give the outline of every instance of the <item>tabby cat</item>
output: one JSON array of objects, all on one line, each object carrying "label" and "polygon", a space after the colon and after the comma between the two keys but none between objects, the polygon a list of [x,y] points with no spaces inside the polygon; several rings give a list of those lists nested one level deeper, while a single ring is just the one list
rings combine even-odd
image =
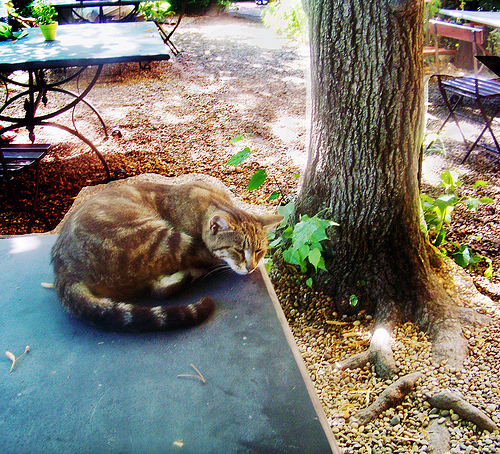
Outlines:
[{"label": "tabby cat", "polygon": [[267,245],[267,233],[281,221],[282,216],[272,215],[258,216],[249,214],[235,206],[223,190],[202,182],[193,182],[185,184],[163,184],[144,182],[106,188],[77,207],[68,217],[51,251],[55,275],[55,288],[65,308],[72,314],[107,329],[118,331],[151,331],[190,327],[202,322],[213,313],[215,302],[209,297],[202,298],[196,303],[185,306],[160,305],[152,306],[134,304],[134,298],[146,293],[158,298],[165,298],[220,265],[227,265],[238,274],[244,275],[252,272],[266,253]]}]

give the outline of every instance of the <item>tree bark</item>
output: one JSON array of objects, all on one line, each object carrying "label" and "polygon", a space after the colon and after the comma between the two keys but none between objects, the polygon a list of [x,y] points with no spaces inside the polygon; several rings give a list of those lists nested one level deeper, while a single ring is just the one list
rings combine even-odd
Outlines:
[{"label": "tree bark", "polygon": [[[424,116],[422,47],[423,43],[423,2],[419,0],[303,0],[309,19],[311,58],[311,124],[308,163],[297,203],[297,213],[318,214],[341,224],[330,232],[331,241],[326,251],[328,272],[316,275],[315,288],[332,296],[337,310],[343,313],[355,312],[365,309],[375,313],[380,324],[387,326],[397,322],[411,320],[426,328],[439,320],[447,331],[435,330],[435,337],[455,345],[441,346],[440,354],[447,356],[450,349],[457,348],[463,358],[467,349],[448,296],[430,266],[428,245],[420,227],[419,175]],[[352,294],[356,296],[357,306],[352,306]]]}]

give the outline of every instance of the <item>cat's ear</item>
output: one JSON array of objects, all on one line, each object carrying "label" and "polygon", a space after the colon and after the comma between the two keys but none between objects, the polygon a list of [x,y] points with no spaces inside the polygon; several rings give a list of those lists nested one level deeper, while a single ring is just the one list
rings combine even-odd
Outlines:
[{"label": "cat's ear", "polygon": [[282,215],[261,215],[257,217],[257,219],[263,226],[266,233],[268,233],[274,230],[281,222],[284,218],[284,216]]},{"label": "cat's ear", "polygon": [[226,216],[225,216],[221,214],[215,214],[210,220],[210,229],[213,234],[217,233],[220,231],[226,231],[233,230],[233,228],[230,224]]}]

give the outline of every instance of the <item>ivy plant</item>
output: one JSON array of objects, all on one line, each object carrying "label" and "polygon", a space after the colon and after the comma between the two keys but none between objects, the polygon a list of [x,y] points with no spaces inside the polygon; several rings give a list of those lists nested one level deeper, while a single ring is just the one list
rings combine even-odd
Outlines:
[{"label": "ivy plant", "polygon": [[[270,234],[270,240],[269,247],[272,249],[281,247],[283,259],[288,263],[300,267],[301,272],[304,274],[313,269],[315,273],[319,269],[327,271],[323,255],[323,242],[329,239],[327,229],[333,226],[339,226],[335,222],[319,217],[319,213],[311,217],[307,215],[300,215],[298,223],[293,224],[291,221],[291,216],[295,209],[294,202],[290,202],[278,208],[278,213],[283,215],[284,219],[277,231]],[[310,276],[305,283],[312,288],[312,279]]]},{"label": "ivy plant", "polygon": [[[266,180],[268,176],[266,168],[261,168],[256,171],[251,177],[248,184],[247,189],[249,191],[255,190],[261,187]],[[252,152],[249,147],[245,147],[245,148],[233,155],[226,163],[227,166],[231,166],[236,167],[243,163],[247,159],[249,158]],[[234,144],[246,138],[249,134],[241,134],[236,136],[230,140],[230,144]],[[278,199],[281,195],[281,191],[273,191],[268,198],[269,202],[270,201]],[[293,177],[297,177],[300,175],[294,174]]]},{"label": "ivy plant", "polygon": [[[323,255],[323,243],[328,240],[327,228],[339,225],[332,221],[319,217],[319,213],[311,217],[307,215],[301,215],[297,224],[292,221],[295,205],[292,201],[278,207],[278,214],[285,216],[277,230],[269,234],[269,249],[282,248],[282,257],[286,262],[299,267],[302,273],[316,272],[320,269],[327,271]],[[267,178],[267,169],[259,169],[250,178],[247,189],[250,191],[259,188]],[[226,165],[235,167],[243,163],[251,154],[250,147],[246,147],[235,154],[227,161]],[[247,134],[241,134],[232,139],[230,143],[234,144],[245,138]],[[269,200],[274,200],[281,196],[280,192],[275,191],[269,196]],[[312,287],[312,278],[310,276],[306,281],[307,286]]]},{"label": "ivy plant", "polygon": [[[491,198],[485,197],[480,198],[472,197],[461,197],[456,192],[457,188],[462,184],[459,179],[459,174],[454,171],[447,170],[442,173],[440,186],[444,188],[444,194],[436,198],[433,198],[425,194],[421,194],[422,220],[421,224],[425,234],[433,233],[434,238],[432,242],[434,246],[439,248],[447,243],[446,236],[448,227],[451,222],[451,216],[454,209],[457,205],[462,204],[472,211],[476,211],[481,204],[486,204],[494,202]],[[483,260],[488,264],[485,274],[488,278],[492,276],[492,269],[491,260],[472,251],[469,245],[460,245],[454,244],[455,248],[452,257],[456,263],[463,267],[473,267]],[[477,180],[473,186],[475,188],[488,186],[488,183],[483,180]],[[446,249],[441,249],[442,253],[447,254]]]}]

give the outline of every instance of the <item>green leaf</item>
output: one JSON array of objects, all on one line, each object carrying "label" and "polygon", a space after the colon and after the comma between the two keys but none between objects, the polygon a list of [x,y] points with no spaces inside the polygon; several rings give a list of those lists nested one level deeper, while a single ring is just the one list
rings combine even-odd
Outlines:
[{"label": "green leaf", "polygon": [[306,285],[311,288],[312,288],[313,281],[312,278],[308,278],[306,281]]},{"label": "green leaf", "polygon": [[282,255],[284,260],[288,263],[295,265],[299,265],[299,263],[291,249],[287,249],[285,250],[284,250]]},{"label": "green leaf", "polygon": [[317,272],[318,266],[322,258],[321,251],[316,248],[309,251],[308,258],[309,262],[313,265]]},{"label": "green leaf", "polygon": [[441,228],[433,244],[435,245],[433,246],[439,247],[442,243],[444,240],[446,233],[445,229],[443,228]]},{"label": "green leaf", "polygon": [[242,140],[246,137],[246,134],[239,134],[231,139],[230,142],[232,144],[236,143]]},{"label": "green leaf", "polygon": [[247,190],[249,191],[254,190],[260,187],[264,182],[267,177],[267,173],[265,169],[260,169],[259,171],[258,169],[250,179]]},{"label": "green leaf", "polygon": [[471,265],[475,265],[480,262],[483,257],[474,253],[468,245],[460,245],[453,254],[453,258],[457,264],[465,268]]},{"label": "green leaf", "polygon": [[449,193],[451,194],[446,194],[438,198],[434,202],[434,204],[438,210],[438,215],[439,213],[440,218],[444,220],[450,213],[450,208],[452,209],[458,201],[457,195]]},{"label": "green leaf", "polygon": [[[305,244],[318,243],[328,238],[325,231],[325,226],[316,217],[310,218],[306,215],[301,217],[301,221],[297,223],[294,229],[293,239],[293,243],[297,245],[301,244]],[[330,225],[329,223],[326,225]]]},{"label": "green leaf", "polygon": [[280,237],[278,237],[269,243],[268,247],[271,249],[275,248],[283,244],[283,239],[280,235]]},{"label": "green leaf", "polygon": [[248,147],[247,147],[242,150],[231,157],[226,164],[228,166],[237,166],[240,164],[250,156],[251,152],[250,148]]},{"label": "green leaf", "polygon": [[477,211],[480,201],[479,199],[472,197],[470,197],[465,200],[465,204],[469,209],[473,211]]},{"label": "green leaf", "polygon": [[483,180],[478,180],[472,185],[475,188],[482,187],[486,187],[490,184],[487,181]]},{"label": "green leaf", "polygon": [[292,226],[288,226],[283,232],[283,237],[286,238],[292,238],[293,234],[293,228]]},{"label": "green leaf", "polygon": [[276,199],[279,198],[280,194],[278,191],[273,191],[273,193],[269,196],[268,201],[271,201]]},{"label": "green leaf", "polygon": [[277,211],[278,213],[279,214],[284,216],[284,218],[281,225],[284,225],[288,223],[288,220],[293,213],[295,209],[295,204],[292,202],[290,202],[285,205],[281,206],[279,206]]},{"label": "green leaf", "polygon": [[485,257],[486,262],[487,260],[488,266],[484,272],[484,276],[488,278],[488,279],[492,279],[493,277],[493,265],[491,259]]},{"label": "green leaf", "polygon": [[495,201],[491,198],[487,197],[483,197],[479,199],[480,202],[486,204],[490,204],[494,202]]},{"label": "green leaf", "polygon": [[461,182],[459,180],[459,176],[458,172],[454,171],[450,171],[449,170],[442,172],[441,177],[442,182],[439,186],[444,186],[447,193],[454,193],[456,187],[461,185]]},{"label": "green leaf", "polygon": [[349,302],[352,307],[356,307],[359,301],[356,295],[351,295],[349,298]]}]

